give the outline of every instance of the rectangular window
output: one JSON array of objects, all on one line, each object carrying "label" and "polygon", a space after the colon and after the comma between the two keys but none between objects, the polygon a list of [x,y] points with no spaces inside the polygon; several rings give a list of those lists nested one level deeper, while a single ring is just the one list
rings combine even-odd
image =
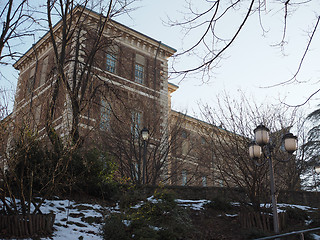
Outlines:
[{"label": "rectangular window", "polygon": [[26,87],[26,94],[27,96],[31,95],[32,92],[34,88],[35,68],[32,68],[29,75],[29,79],[27,80]]},{"label": "rectangular window", "polygon": [[182,145],[182,155],[188,155],[189,151],[189,144],[188,140],[183,140]]},{"label": "rectangular window", "polygon": [[202,176],[202,186],[205,187],[207,186],[207,177],[206,176]]},{"label": "rectangular window", "polygon": [[41,113],[41,105],[38,105],[35,109],[35,116],[34,114],[35,125],[39,125],[40,121]]},{"label": "rectangular window", "polygon": [[100,129],[103,130],[109,130],[110,128],[111,112],[111,108],[108,102],[104,99],[102,99],[101,102],[101,110],[100,125]]},{"label": "rectangular window", "polygon": [[187,183],[187,172],[188,171],[184,170],[182,172],[182,186],[185,186]]},{"label": "rectangular window", "polygon": [[40,79],[39,86],[43,85],[46,81],[47,76],[48,60],[48,56],[46,56],[43,60],[41,68],[41,74]]},{"label": "rectangular window", "polygon": [[144,83],[144,79],[145,71],[146,61],[145,57],[139,54],[136,54],[135,61],[135,82],[140,83],[140,84]]},{"label": "rectangular window", "polygon": [[107,71],[113,73],[117,72],[116,71],[116,58],[115,54],[107,53],[106,68]]},{"label": "rectangular window", "polygon": [[143,66],[139,64],[135,64],[135,82],[143,84],[141,83],[143,83],[144,75],[144,66]]},{"label": "rectangular window", "polygon": [[183,129],[181,136],[182,134],[182,138],[185,139],[187,138],[187,132],[184,130]]},{"label": "rectangular window", "polygon": [[31,94],[33,90],[34,81],[34,77],[30,77],[27,82],[27,96],[31,95]]},{"label": "rectangular window", "polygon": [[132,123],[131,121],[131,131],[132,135],[136,138],[139,138],[140,132],[141,123],[142,115],[140,112],[134,112],[136,111],[132,112],[131,119]]}]

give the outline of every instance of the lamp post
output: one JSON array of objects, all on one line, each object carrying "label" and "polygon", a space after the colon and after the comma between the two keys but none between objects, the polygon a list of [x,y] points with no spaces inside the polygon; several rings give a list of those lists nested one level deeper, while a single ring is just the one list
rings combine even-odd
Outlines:
[{"label": "lamp post", "polygon": [[320,166],[315,166],[314,168],[314,172],[317,174],[320,174]]},{"label": "lamp post", "polygon": [[147,142],[149,138],[149,130],[145,127],[141,130],[141,134],[143,142],[143,172],[142,181],[144,185],[147,182],[145,181],[146,175],[146,158],[147,146]]},{"label": "lamp post", "polygon": [[[273,216],[274,232],[279,234],[279,222],[277,208],[277,200],[275,194],[275,188],[274,171],[272,157],[272,153],[274,146],[270,142],[270,131],[268,128],[261,124],[254,130],[255,140],[249,146],[249,155],[251,159],[256,160],[260,158],[263,154],[268,162],[269,166],[270,176],[270,186],[272,202]],[[283,136],[282,141],[283,141],[285,150],[291,155],[295,151],[297,150],[297,137],[290,133],[288,133]],[[290,161],[291,157],[289,159],[284,161]]]}]

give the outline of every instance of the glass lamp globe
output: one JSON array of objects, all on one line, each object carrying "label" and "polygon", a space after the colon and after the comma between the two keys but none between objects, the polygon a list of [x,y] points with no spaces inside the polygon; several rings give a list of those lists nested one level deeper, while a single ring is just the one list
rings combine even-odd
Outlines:
[{"label": "glass lamp globe", "polygon": [[297,137],[292,134],[293,133],[289,133],[285,134],[283,138],[284,146],[285,150],[289,153],[291,154],[295,151],[297,150]]},{"label": "glass lamp globe", "polygon": [[263,146],[268,144],[270,139],[269,134],[270,130],[268,128],[261,124],[255,129],[254,130],[255,140],[258,145]]},{"label": "glass lamp globe", "polygon": [[258,145],[254,142],[252,142],[249,146],[249,155],[251,159],[256,159],[261,157],[262,153],[262,151],[261,146]]}]

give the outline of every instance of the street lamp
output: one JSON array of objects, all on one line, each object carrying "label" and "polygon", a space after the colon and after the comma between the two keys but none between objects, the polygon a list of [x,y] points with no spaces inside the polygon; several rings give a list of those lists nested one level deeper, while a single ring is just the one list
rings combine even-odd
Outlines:
[{"label": "street lamp", "polygon": [[145,127],[141,130],[141,134],[143,142],[144,149],[143,152],[143,173],[142,180],[143,184],[145,184],[146,170],[146,158],[147,146],[147,142],[149,138],[149,130]]},{"label": "street lamp", "polygon": [[320,166],[315,166],[314,168],[314,172],[317,174],[320,174]]},{"label": "street lamp", "polygon": [[[275,233],[279,233],[279,222],[277,208],[277,200],[275,194],[275,189],[274,172],[272,158],[272,153],[274,146],[270,142],[270,131],[268,128],[261,124],[254,130],[255,140],[249,146],[249,155],[251,159],[256,160],[260,158],[263,154],[268,162],[269,163],[270,179],[270,184],[272,201],[273,215],[273,219],[274,229]],[[284,144],[284,148],[291,156],[297,149],[297,137],[290,133],[288,133],[283,136],[282,140]],[[286,161],[290,161],[291,157]]]}]

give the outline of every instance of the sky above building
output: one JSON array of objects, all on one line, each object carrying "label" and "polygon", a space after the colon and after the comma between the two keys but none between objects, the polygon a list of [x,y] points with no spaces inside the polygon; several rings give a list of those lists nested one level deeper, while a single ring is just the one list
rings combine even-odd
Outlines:
[{"label": "sky above building", "polygon": [[[289,8],[286,43],[283,47],[273,46],[280,42],[283,32],[283,9],[267,0],[267,4],[262,14],[262,22],[265,32],[262,31],[258,14],[249,19],[248,23],[234,43],[224,56],[218,67],[214,69],[209,82],[203,83],[200,75],[193,75],[184,80],[170,78],[171,82],[178,85],[179,89],[173,94],[172,102],[174,110],[186,111],[191,115],[198,112],[198,102],[214,104],[217,96],[225,92],[236,99],[242,91],[250,98],[259,103],[265,102],[271,104],[277,104],[281,102],[291,105],[301,104],[315,91],[319,88],[320,67],[317,59],[320,54],[320,33],[316,32],[314,39],[305,58],[297,78],[299,82],[268,88],[270,86],[289,80],[298,69],[302,57],[307,45],[308,37],[315,23],[320,7],[320,2],[314,1],[302,6],[294,5]],[[180,51],[182,46],[189,46],[199,38],[199,33],[184,38],[184,32],[178,27],[167,27],[168,18],[175,20],[182,20],[187,6],[185,0],[143,0],[137,3],[140,8],[131,13],[131,18],[123,15],[116,20],[127,25]],[[196,65],[197,60],[193,55],[181,57],[174,65],[179,69],[186,69],[193,61]],[[308,113],[318,104],[319,96],[315,95],[309,103],[303,106]],[[237,18],[232,16],[225,23],[226,30],[232,28]],[[200,5],[205,1],[192,1]],[[201,5],[196,7],[201,9]]]},{"label": "sky above building", "polygon": [[[200,75],[192,75],[183,80],[179,78],[170,78],[171,82],[179,86],[178,90],[172,94],[172,107],[176,110],[185,112],[191,115],[199,113],[199,103],[215,104],[218,95],[225,93],[236,99],[242,92],[259,103],[277,104],[281,101],[291,105],[301,104],[315,91],[319,88],[320,67],[318,61],[320,54],[320,33],[316,32],[315,36],[298,76],[299,83],[288,84],[270,88],[265,88],[286,81],[292,77],[299,67],[300,61],[307,44],[308,37],[315,21],[320,8],[320,1],[312,1],[304,6],[296,5],[289,9],[289,19],[287,27],[287,42],[282,50],[279,46],[273,46],[281,40],[283,31],[283,9],[279,8],[270,1],[267,1],[266,9],[261,13],[265,32],[262,31],[258,14],[249,19],[247,24],[239,36],[226,53],[223,60],[219,63],[218,67],[213,69],[209,81],[204,83]],[[173,20],[182,20],[187,10],[185,0],[141,0],[132,5],[139,8],[129,14],[131,16],[123,15],[115,19],[119,22],[176,49],[180,53],[183,47],[189,46],[198,40],[201,31],[185,36],[184,32],[178,27],[170,27],[166,24],[169,18]],[[178,69],[183,70],[198,63],[199,60],[193,54],[180,57],[173,65]],[[227,34],[229,29],[232,29],[243,12],[239,11],[238,16],[232,15],[222,24],[222,32]],[[15,88],[17,73],[8,73],[6,69],[8,81],[2,78],[1,84]],[[318,104],[319,96],[315,95],[310,102],[303,106],[308,113]],[[200,9],[205,7],[204,0],[197,0],[195,7]],[[30,44],[24,43],[25,52],[32,46],[32,40]]]}]

